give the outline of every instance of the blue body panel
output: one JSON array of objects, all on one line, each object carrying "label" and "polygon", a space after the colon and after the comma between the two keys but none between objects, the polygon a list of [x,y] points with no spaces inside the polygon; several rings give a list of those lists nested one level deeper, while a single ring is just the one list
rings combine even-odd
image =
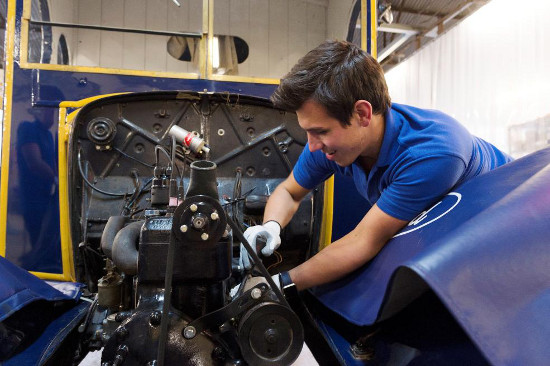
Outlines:
[{"label": "blue body panel", "polygon": [[45,364],[55,353],[66,339],[69,334],[81,323],[87,312],[90,304],[86,302],[79,302],[65,312],[61,312],[58,316],[53,316],[46,328],[42,331],[37,339],[22,352],[18,353],[4,362],[3,366],[32,366]]},{"label": "blue body panel", "polygon": [[392,316],[422,294],[430,286],[491,363],[502,365],[543,364],[550,359],[550,350],[547,346],[550,332],[550,149],[545,149],[469,181],[447,196],[430,211],[416,219],[385,246],[381,252],[366,266],[350,276],[333,284],[314,289],[314,294],[327,306],[355,325],[369,325]]},{"label": "blue body panel", "polygon": [[55,301],[68,300],[72,301],[77,300],[80,296],[80,285],[69,283],[49,283],[42,280],[22,269],[14,265],[4,258],[0,256],[0,295],[0,322],[4,320],[25,306],[37,300]]},{"label": "blue body panel", "polygon": [[6,248],[6,258],[25,269],[32,271],[51,273],[62,273],[60,242],[58,191],[57,182],[50,193],[39,193],[25,188],[22,182],[25,178],[29,181],[40,179],[39,177],[23,177],[18,166],[23,161],[18,144],[18,133],[22,124],[38,120],[51,122],[50,132],[55,145],[54,156],[42,157],[47,160],[56,162],[52,168],[57,175],[57,119],[56,107],[63,101],[75,101],[99,95],[121,92],[138,92],[158,90],[184,90],[235,93],[268,98],[276,87],[275,85],[231,82],[223,82],[200,79],[182,79],[119,75],[22,69],[15,63],[14,68],[14,87],[10,148],[10,178],[8,182],[8,206]]}]

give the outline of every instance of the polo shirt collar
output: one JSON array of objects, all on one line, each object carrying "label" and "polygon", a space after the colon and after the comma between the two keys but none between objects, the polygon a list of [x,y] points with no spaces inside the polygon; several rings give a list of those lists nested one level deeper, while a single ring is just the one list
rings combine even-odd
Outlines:
[{"label": "polo shirt collar", "polygon": [[387,166],[391,164],[395,157],[397,153],[399,145],[398,141],[401,125],[402,124],[398,117],[396,119],[395,113],[391,107],[385,112],[385,129],[383,141],[375,166],[380,167]]}]

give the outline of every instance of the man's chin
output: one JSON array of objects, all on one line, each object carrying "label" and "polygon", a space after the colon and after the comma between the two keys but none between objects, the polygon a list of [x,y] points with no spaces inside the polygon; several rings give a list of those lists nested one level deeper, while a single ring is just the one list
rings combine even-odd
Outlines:
[{"label": "man's chin", "polygon": [[351,165],[351,163],[343,162],[336,160],[334,160],[334,164],[335,162],[338,166],[342,167],[346,167],[350,165]]}]

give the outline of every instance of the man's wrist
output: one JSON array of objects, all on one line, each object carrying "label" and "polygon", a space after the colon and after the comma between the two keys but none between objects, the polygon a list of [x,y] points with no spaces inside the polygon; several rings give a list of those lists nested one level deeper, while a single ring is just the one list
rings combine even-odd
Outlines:
[{"label": "man's wrist", "polygon": [[284,271],[279,273],[279,278],[281,290],[286,298],[289,299],[293,299],[298,297],[298,291],[288,272]]}]

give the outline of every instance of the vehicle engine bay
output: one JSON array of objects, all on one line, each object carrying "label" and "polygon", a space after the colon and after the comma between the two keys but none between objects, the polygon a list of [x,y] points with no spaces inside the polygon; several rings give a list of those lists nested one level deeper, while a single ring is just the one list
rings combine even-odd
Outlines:
[{"label": "vehicle engine bay", "polygon": [[[87,285],[86,293],[94,301],[79,331],[88,350],[102,350],[102,364],[149,365],[157,364],[214,365],[284,365],[292,363],[299,355],[305,339],[300,321],[271,278],[272,274],[291,268],[315,254],[321,223],[315,219],[322,208],[323,189],[315,189],[301,204],[291,223],[282,232],[282,245],[273,256],[259,259],[241,234],[250,226],[260,224],[267,199],[279,183],[288,176],[306,142],[305,133],[299,128],[295,114],[274,109],[268,100],[231,94],[183,92],[175,91],[132,94],[107,97],[90,103],[76,113],[69,145],[69,197],[71,224],[70,231],[74,247],[77,280]],[[255,264],[249,271],[239,264],[240,251],[247,248]]]}]

